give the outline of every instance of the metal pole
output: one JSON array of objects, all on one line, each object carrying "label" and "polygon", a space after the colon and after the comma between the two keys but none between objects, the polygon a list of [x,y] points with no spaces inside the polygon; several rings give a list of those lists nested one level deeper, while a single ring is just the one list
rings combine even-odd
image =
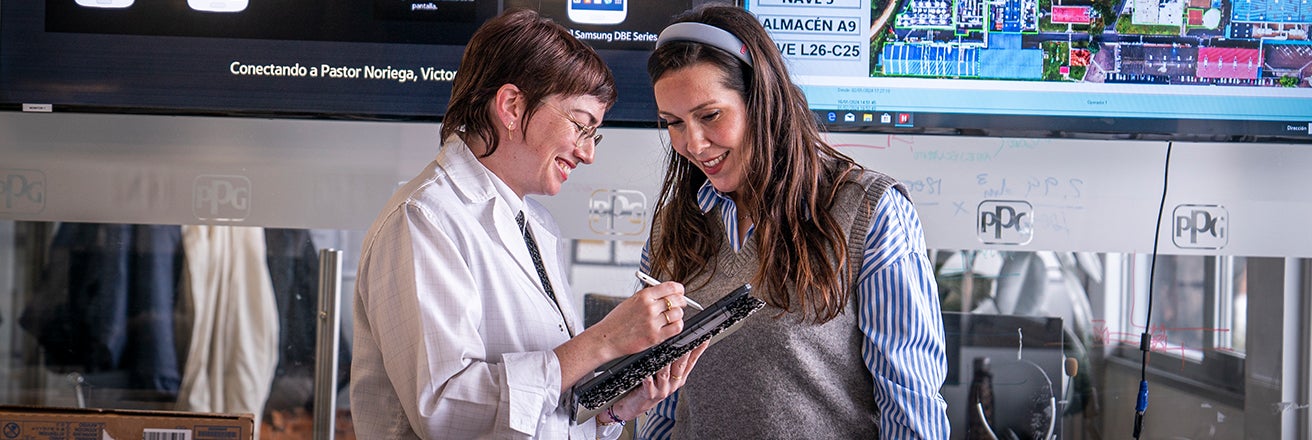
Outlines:
[{"label": "metal pole", "polygon": [[342,251],[335,249],[321,249],[319,259],[319,295],[317,329],[316,363],[314,387],[314,440],[332,440],[335,435],[335,420],[337,372],[340,337],[340,318],[339,314],[341,283],[341,261]]}]

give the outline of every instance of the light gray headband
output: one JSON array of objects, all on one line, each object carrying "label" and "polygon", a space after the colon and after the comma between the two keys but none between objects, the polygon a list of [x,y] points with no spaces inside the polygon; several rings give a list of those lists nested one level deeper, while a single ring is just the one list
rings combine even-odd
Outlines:
[{"label": "light gray headband", "polygon": [[661,32],[656,43],[657,48],[667,43],[675,41],[690,41],[709,45],[729,53],[740,59],[749,66],[753,65],[751,56],[743,42],[731,33],[721,28],[698,22],[681,22],[670,25]]}]

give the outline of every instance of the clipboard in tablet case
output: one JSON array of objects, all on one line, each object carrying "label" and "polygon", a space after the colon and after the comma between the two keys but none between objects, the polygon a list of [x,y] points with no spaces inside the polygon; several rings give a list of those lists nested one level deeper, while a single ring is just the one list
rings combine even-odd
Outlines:
[{"label": "clipboard in tablet case", "polygon": [[630,390],[639,385],[644,378],[651,375],[707,340],[717,341],[735,331],[747,317],[764,307],[765,302],[752,296],[750,284],[744,284],[700,312],[685,321],[683,330],[678,334],[644,351],[619,358],[600,367],[594,376],[574,385],[573,392],[576,403],[575,418],[576,423],[581,423],[599,414]]}]

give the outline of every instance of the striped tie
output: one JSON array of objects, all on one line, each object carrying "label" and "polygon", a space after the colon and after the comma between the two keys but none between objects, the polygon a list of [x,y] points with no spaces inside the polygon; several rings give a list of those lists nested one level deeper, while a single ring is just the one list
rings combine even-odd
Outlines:
[{"label": "striped tie", "polygon": [[525,220],[524,213],[521,211],[515,216],[522,233],[529,252],[539,277],[546,293],[554,304],[556,300],[552,286],[549,280],[543,263],[541,257],[539,249]]}]

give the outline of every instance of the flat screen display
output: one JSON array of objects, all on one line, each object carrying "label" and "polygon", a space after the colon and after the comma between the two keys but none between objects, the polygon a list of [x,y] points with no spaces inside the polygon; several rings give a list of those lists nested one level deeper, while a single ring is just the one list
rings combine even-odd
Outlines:
[{"label": "flat screen display", "polygon": [[748,0],[746,4],[773,36],[818,118],[832,130],[902,133],[1127,138],[1230,141],[1267,140],[1312,142],[1312,48],[1307,35],[1312,25],[1312,1],[1269,0]]},{"label": "flat screen display", "polygon": [[654,124],[656,112],[645,64],[658,33],[673,15],[692,6],[690,1],[637,2],[626,0],[66,0],[26,1],[11,0],[0,3],[0,103],[6,110],[119,112],[394,120],[441,120],[465,43],[481,23],[510,7],[529,7],[549,16],[598,50],[616,74],[620,100],[607,116],[607,122]]}]

